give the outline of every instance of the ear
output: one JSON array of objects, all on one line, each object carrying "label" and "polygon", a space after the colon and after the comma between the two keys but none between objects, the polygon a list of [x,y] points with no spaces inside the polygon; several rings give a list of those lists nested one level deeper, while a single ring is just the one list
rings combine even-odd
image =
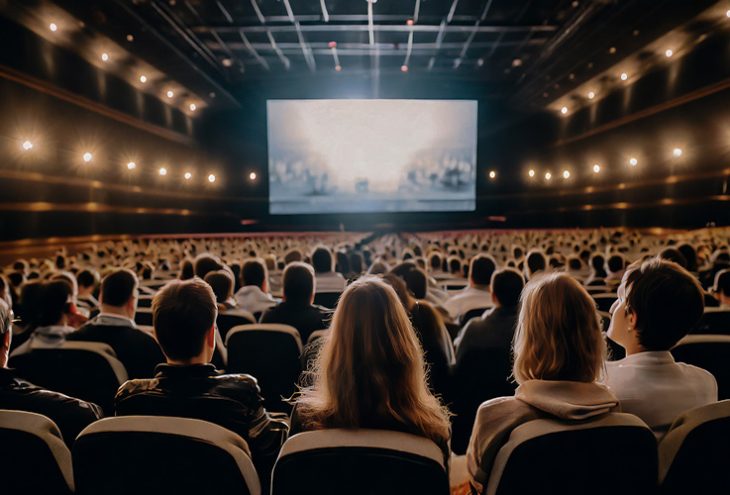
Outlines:
[{"label": "ear", "polygon": [[633,311],[629,311],[628,314],[628,318],[627,318],[629,325],[630,328],[635,329],[636,327],[637,317],[635,312]]},{"label": "ear", "polygon": [[498,299],[496,295],[492,290],[491,293],[491,297],[492,301],[495,305],[499,305],[500,304]]},{"label": "ear", "polygon": [[206,334],[206,344],[208,348],[214,349],[215,347],[215,324],[213,324]]}]

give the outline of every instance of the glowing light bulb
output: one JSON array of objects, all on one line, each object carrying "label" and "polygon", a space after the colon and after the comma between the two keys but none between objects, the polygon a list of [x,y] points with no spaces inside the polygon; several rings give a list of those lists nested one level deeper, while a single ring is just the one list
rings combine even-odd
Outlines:
[{"label": "glowing light bulb", "polygon": [[186,172],[184,175],[184,179],[186,180],[190,180],[192,177],[192,173],[190,172]]},{"label": "glowing light bulb", "polygon": [[56,32],[58,29],[58,27],[56,23],[52,22],[49,25],[49,30],[53,32]]},{"label": "glowing light bulb", "polygon": [[489,172],[489,178],[491,179],[495,179],[497,174],[496,175],[496,171],[493,170]]},{"label": "glowing light bulb", "polygon": [[637,166],[638,162],[638,161],[635,157],[631,157],[629,160],[629,164],[634,167]]},{"label": "glowing light bulb", "polygon": [[134,170],[136,167],[136,163],[132,161],[131,161],[127,163],[127,166],[128,170]]},{"label": "glowing light bulb", "polygon": [[88,163],[92,161],[93,157],[92,153],[89,152],[85,152],[82,156],[83,161]]},{"label": "glowing light bulb", "polygon": [[143,74],[139,76],[139,80],[142,84],[146,83],[148,79],[146,75]]},{"label": "glowing light bulb", "polygon": [[552,174],[550,172],[546,172],[545,175],[545,179],[546,181],[550,181],[552,177]]},{"label": "glowing light bulb", "polygon": [[216,176],[214,174],[210,174],[208,177],[208,181],[211,183],[214,183],[216,180]]},{"label": "glowing light bulb", "polygon": [[594,91],[589,91],[587,95],[589,99],[594,99],[596,95]]},{"label": "glowing light bulb", "polygon": [[104,62],[108,62],[110,59],[110,57],[108,53],[105,52],[101,54],[101,60]]},{"label": "glowing light bulb", "polygon": [[173,98],[174,96],[174,92],[171,90],[169,90],[166,92],[166,96],[169,98]]},{"label": "glowing light bulb", "polygon": [[192,112],[196,111],[197,109],[197,105],[195,103],[191,103],[189,106],[189,110]]},{"label": "glowing light bulb", "polygon": [[249,177],[250,180],[252,181],[256,180],[257,176],[256,172],[250,172]]},{"label": "glowing light bulb", "polygon": [[405,64],[401,66],[400,70],[404,73],[408,72],[409,69],[407,65],[406,66]]},{"label": "glowing light bulb", "polygon": [[28,151],[32,149],[33,147],[33,143],[29,140],[25,140],[21,145],[23,150]]},{"label": "glowing light bulb", "polygon": [[570,172],[568,170],[564,170],[562,173],[563,179],[567,179],[570,178]]},{"label": "glowing light bulb", "polygon": [[673,149],[673,156],[679,158],[677,157],[681,157],[683,153],[683,151],[682,149],[677,147]]},{"label": "glowing light bulb", "polygon": [[601,170],[601,168],[599,164],[594,164],[593,167],[593,172],[595,173],[599,173]]},{"label": "glowing light bulb", "polygon": [[624,81],[628,80],[629,75],[625,72],[623,72],[620,74],[620,78],[623,82]]},{"label": "glowing light bulb", "polygon": [[528,176],[531,178],[533,178],[535,175],[535,171],[534,169],[530,169],[528,172]]},{"label": "glowing light bulb", "polygon": [[565,106],[563,106],[560,110],[561,114],[566,115],[568,112],[568,108]]},{"label": "glowing light bulb", "polygon": [[665,52],[665,56],[668,58],[670,58],[672,57],[674,53],[672,49],[667,49]]},{"label": "glowing light bulb", "polygon": [[340,72],[342,69],[341,65],[337,64],[335,67],[335,71],[338,72]]},{"label": "glowing light bulb", "polygon": [[165,167],[160,167],[162,168],[159,168],[158,172],[160,176],[166,176],[168,171],[167,170]]}]

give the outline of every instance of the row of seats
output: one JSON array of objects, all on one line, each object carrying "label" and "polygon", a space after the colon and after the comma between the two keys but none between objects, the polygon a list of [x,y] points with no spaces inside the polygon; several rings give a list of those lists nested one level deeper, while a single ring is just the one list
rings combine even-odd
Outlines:
[{"label": "row of seats", "polygon": [[[14,449],[0,448],[5,495],[32,493],[57,494],[186,493],[260,495],[261,485],[245,441],[234,433],[210,422],[185,418],[135,416],[108,418],[93,423],[76,438],[72,453],[66,448],[56,424],[44,416],[28,412],[0,410],[0,445],[12,445]],[[546,419],[533,420],[516,428],[496,456],[485,492],[489,495],[505,495],[534,493],[570,495],[574,494],[643,495],[655,492],[658,483],[662,494],[727,494],[730,490],[730,451],[726,443],[730,433],[730,401],[723,401],[684,413],[657,447],[654,435],[641,420],[629,414],[611,413],[594,420],[575,424]],[[448,470],[438,445],[422,437],[394,431],[333,429],[300,433],[289,438],[283,446],[272,472],[271,494],[396,494],[411,493],[442,495],[449,493]]]}]

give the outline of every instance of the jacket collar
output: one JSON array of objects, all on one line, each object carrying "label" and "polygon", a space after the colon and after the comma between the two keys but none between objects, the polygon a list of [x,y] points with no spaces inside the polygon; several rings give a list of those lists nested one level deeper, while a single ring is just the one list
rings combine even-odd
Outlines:
[{"label": "jacket collar", "polygon": [[201,378],[220,375],[220,373],[213,364],[209,363],[205,364],[183,365],[172,365],[164,363],[157,365],[155,369],[155,378],[161,378],[165,377],[170,378]]}]

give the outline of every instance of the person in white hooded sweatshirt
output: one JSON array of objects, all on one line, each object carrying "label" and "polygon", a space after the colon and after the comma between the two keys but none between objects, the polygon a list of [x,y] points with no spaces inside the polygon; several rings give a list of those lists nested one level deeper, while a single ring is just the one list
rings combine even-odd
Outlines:
[{"label": "person in white hooded sweatshirt", "polygon": [[619,410],[619,401],[606,386],[599,383],[606,359],[606,348],[592,299],[583,287],[569,275],[562,273],[553,273],[533,278],[523,291],[521,308],[513,345],[514,357],[513,376],[519,385],[514,396],[497,398],[484,402],[479,408],[467,451],[467,465],[471,484],[481,493],[488,480],[492,465],[499,450],[507,441],[512,431],[523,423],[536,419],[551,418],[580,421]]}]

